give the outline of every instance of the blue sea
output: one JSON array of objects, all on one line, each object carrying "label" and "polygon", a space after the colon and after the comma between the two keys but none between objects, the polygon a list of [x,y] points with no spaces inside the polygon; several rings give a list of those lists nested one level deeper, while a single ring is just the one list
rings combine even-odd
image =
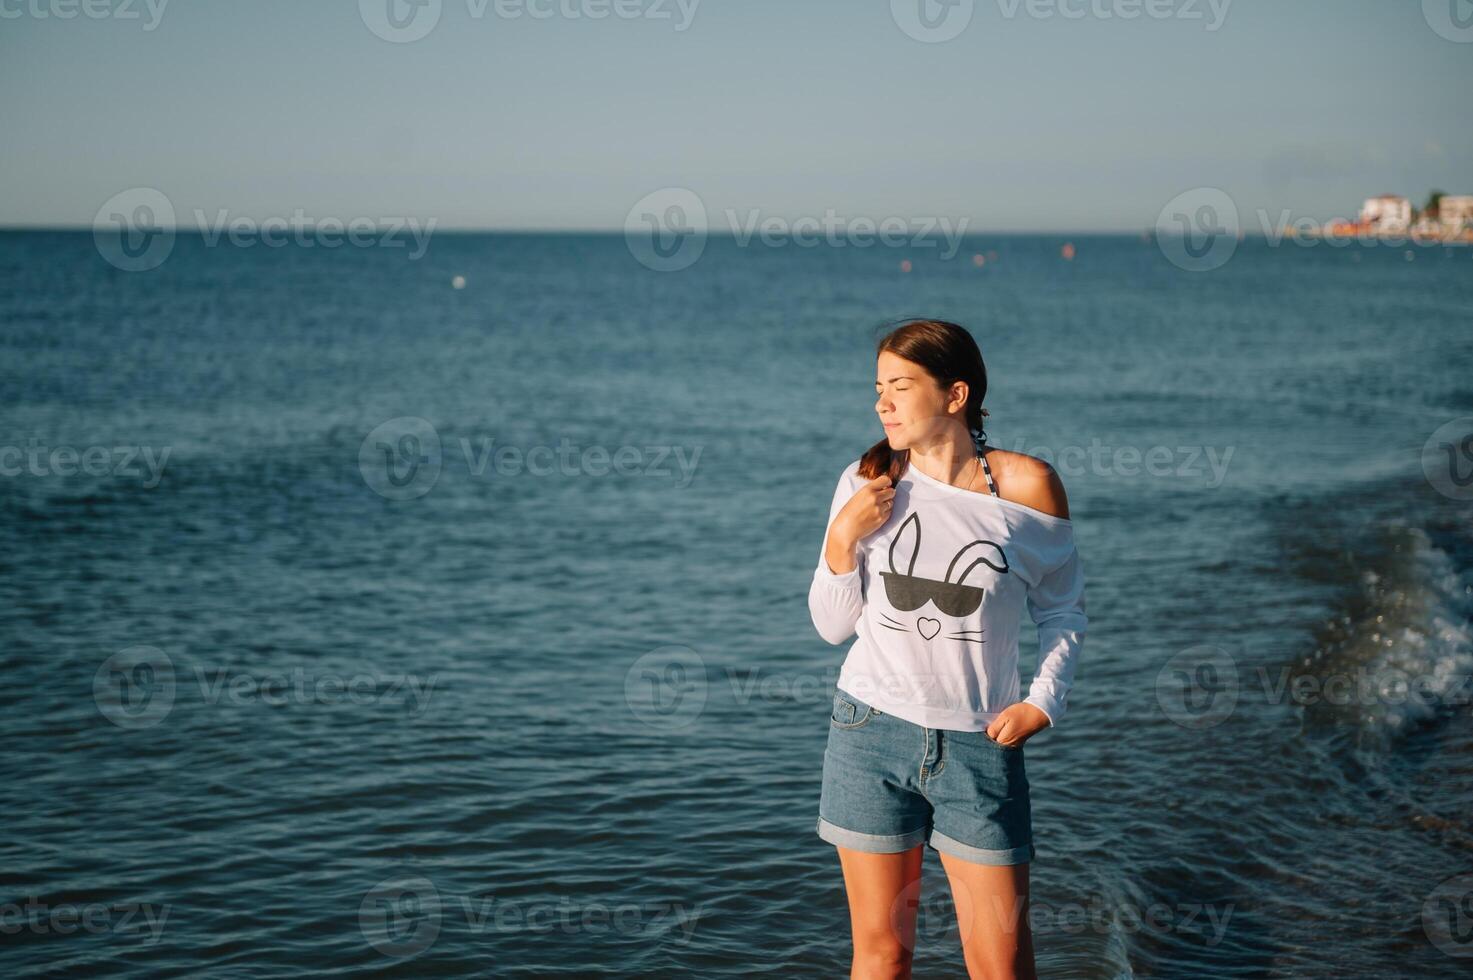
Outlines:
[{"label": "blue sea", "polygon": [[[1027,743],[1037,857],[1031,868],[1034,943],[1042,977],[1466,977],[1473,942],[1473,249],[1242,243],[1218,269],[1185,271],[1146,235],[1064,237],[970,236],[957,257],[891,248],[788,247],[713,238],[692,267],[664,273],[639,264],[621,236],[437,234],[417,262],[402,249],[245,246],[182,235],[158,268],[131,272],[108,264],[90,232],[0,233],[0,671],[0,803],[0,976],[846,977],[849,921],[837,854],[814,833],[831,693],[845,649],[817,637],[805,603],[837,474],[882,435],[872,406],[876,327],[897,316],[936,315],[967,325],[987,358],[990,442],[1054,461],[1064,480],[1088,582],[1089,631],[1066,718]],[[944,873],[926,854],[915,976],[965,977]],[[1024,630],[1024,685],[1036,657]]]}]

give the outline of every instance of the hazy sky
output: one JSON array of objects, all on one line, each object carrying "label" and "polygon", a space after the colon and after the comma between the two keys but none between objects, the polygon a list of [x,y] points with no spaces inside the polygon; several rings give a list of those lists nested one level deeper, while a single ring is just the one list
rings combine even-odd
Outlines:
[{"label": "hazy sky", "polygon": [[[919,0],[0,0],[0,225],[88,225],[108,197],[134,186],[162,191],[182,213],[195,208],[260,218],[303,210],[308,218],[412,216],[438,219],[440,227],[620,229],[631,206],[650,191],[683,185],[698,194],[712,213],[969,218],[971,230],[1141,230],[1172,196],[1199,185],[1225,189],[1243,211],[1319,218],[1355,213],[1363,197],[1394,190],[1420,204],[1430,188],[1473,194],[1473,29],[1446,17],[1451,4],[1473,18],[1469,0],[955,0],[972,17],[954,38],[933,44],[908,35]],[[380,38],[391,2],[420,39],[398,44]],[[943,32],[963,22],[927,0]]]}]

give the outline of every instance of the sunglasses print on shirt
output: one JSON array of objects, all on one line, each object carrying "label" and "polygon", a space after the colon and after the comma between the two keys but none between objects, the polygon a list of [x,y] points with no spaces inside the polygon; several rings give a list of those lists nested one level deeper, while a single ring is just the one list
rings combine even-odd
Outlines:
[{"label": "sunglasses print on shirt", "polygon": [[[888,601],[897,611],[914,612],[930,601],[939,612],[959,619],[973,614],[979,607],[986,593],[983,587],[966,584],[967,578],[981,565],[1001,574],[1009,573],[1009,565],[1003,549],[995,542],[978,539],[966,544],[956,552],[947,568],[944,581],[914,575],[914,566],[920,549],[921,527],[919,512],[910,515],[902,524],[889,548],[889,571],[880,572]],[[940,632],[942,622],[932,617],[920,616],[915,620],[915,630],[928,641]],[[896,569],[896,552],[903,539],[911,540],[909,559],[904,574]],[[946,638],[984,644],[981,630],[958,630]],[[909,632],[909,626],[882,612],[882,626],[898,631]]]}]

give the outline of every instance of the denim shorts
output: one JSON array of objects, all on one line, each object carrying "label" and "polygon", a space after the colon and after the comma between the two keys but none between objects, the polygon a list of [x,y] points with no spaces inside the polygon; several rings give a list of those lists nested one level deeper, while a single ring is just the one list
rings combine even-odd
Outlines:
[{"label": "denim shorts", "polygon": [[1022,747],[1007,747],[984,732],[927,729],[882,711],[841,690],[835,691],[825,754],[817,832],[822,839],[836,845],[873,853],[899,853],[925,842],[936,851],[974,862],[995,865],[1023,864],[1034,858],[1030,797]]}]

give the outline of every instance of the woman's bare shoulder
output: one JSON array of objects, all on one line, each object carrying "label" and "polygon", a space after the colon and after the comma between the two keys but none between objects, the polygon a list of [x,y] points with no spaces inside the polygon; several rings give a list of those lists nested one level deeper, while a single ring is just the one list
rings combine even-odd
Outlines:
[{"label": "woman's bare shoulder", "polygon": [[1068,503],[1063,483],[1053,466],[1046,461],[1024,453],[994,448],[988,450],[986,457],[995,479],[999,495],[1006,499],[1056,517],[1069,519]]}]

